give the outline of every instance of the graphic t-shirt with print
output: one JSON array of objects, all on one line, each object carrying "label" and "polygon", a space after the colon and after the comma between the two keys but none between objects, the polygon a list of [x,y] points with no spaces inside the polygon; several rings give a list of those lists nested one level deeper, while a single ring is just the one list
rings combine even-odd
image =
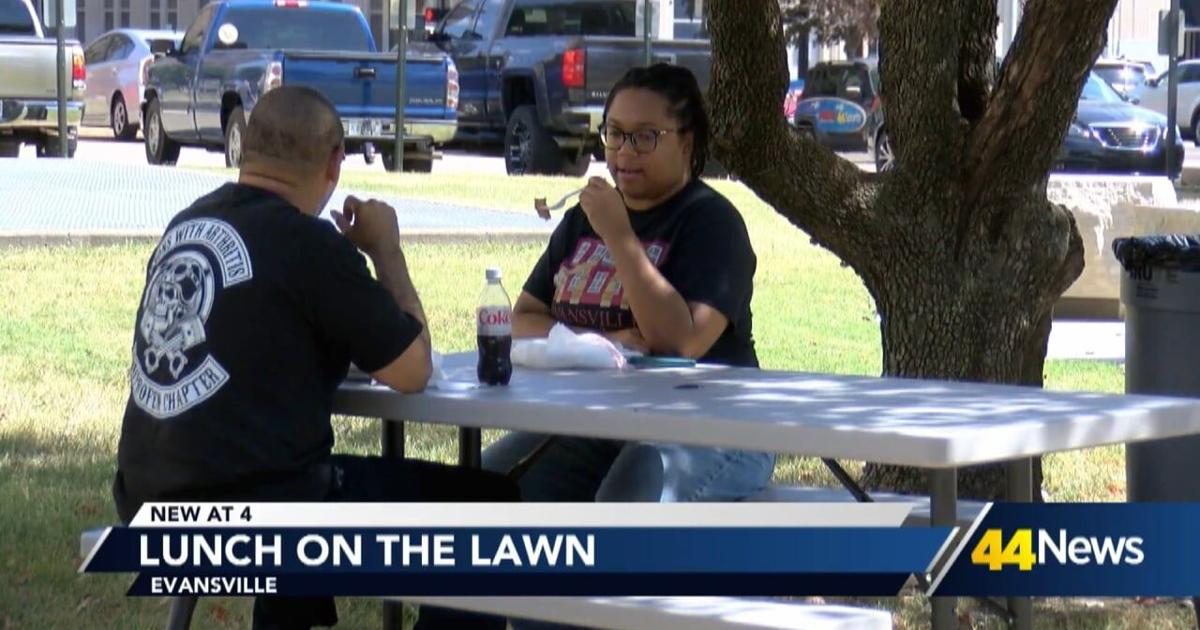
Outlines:
[{"label": "graphic t-shirt with print", "polygon": [[399,357],[423,329],[419,321],[402,311],[387,290],[369,274],[363,255],[327,221],[305,215],[273,192],[231,183],[207,195],[173,218],[147,265],[145,288],[135,321],[130,394],[125,411],[118,453],[119,474],[113,489],[120,507],[155,498],[185,496],[190,491],[297,475],[328,458],[335,438],[330,423],[333,396],[351,361],[367,372],[378,370]]},{"label": "graphic t-shirt with print", "polygon": [[[702,181],[695,180],[669,200],[649,211],[629,211],[630,222],[649,259],[687,302],[707,304],[723,314],[730,324],[701,361],[754,367],[758,365],[753,343],[751,304],[756,260],[743,219],[730,202]],[[573,327],[608,332],[637,326],[607,247],[592,228],[578,204],[565,214],[524,286],[524,291],[548,305],[553,319]]]}]

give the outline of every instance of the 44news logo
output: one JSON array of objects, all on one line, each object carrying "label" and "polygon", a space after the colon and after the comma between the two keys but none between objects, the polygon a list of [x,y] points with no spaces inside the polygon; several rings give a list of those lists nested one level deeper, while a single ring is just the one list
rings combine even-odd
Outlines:
[{"label": "44news logo", "polygon": [[986,529],[971,552],[970,560],[973,565],[986,565],[989,571],[997,572],[1014,565],[1018,571],[1029,572],[1036,566],[1049,564],[1080,566],[1091,565],[1141,565],[1146,558],[1142,548],[1144,541],[1140,536],[1103,537],[1093,536],[1070,536],[1065,528],[1055,530],[1022,528],[1014,530],[1006,540],[1002,529]]}]

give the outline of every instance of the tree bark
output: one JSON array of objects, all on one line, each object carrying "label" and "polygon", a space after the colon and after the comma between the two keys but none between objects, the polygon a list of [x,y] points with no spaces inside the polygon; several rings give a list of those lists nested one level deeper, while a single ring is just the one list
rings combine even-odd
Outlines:
[{"label": "tree bark", "polygon": [[[765,201],[856,271],[875,301],[881,320],[883,375],[1041,386],[1052,306],[1083,270],[1083,244],[1070,212],[1046,200],[1046,181],[1090,66],[1103,47],[1105,25],[1117,0],[1029,0],[1011,52],[997,78],[993,59],[997,18],[995,0],[887,0],[880,17],[882,95],[888,133],[897,162],[894,171],[869,175],[811,140],[797,136],[778,113],[788,78],[779,0],[715,0],[707,3],[714,58],[710,97],[716,157]],[[909,469],[868,464],[864,480],[870,487],[927,492],[923,474]],[[959,486],[966,497],[1003,498],[1002,467],[963,472]]]}]

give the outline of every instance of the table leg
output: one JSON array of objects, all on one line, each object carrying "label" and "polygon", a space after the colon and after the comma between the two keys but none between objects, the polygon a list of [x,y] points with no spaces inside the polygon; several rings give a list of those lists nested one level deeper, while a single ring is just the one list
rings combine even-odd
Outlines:
[{"label": "table leg", "polygon": [[[382,456],[388,458],[403,459],[405,454],[405,427],[403,421],[383,419],[382,424]],[[383,630],[401,630],[403,626],[403,606],[400,602],[384,601],[383,606]]]},{"label": "table leg", "polygon": [[395,420],[383,419],[382,424],[382,457],[401,459],[405,457],[405,426],[403,421]]},{"label": "table leg", "polygon": [[[957,468],[928,470],[929,477],[931,508],[931,526],[955,527],[957,520]],[[931,625],[934,630],[952,630],[958,627],[956,612],[956,597],[934,597],[931,601]]]},{"label": "table leg", "polygon": [[[1033,478],[1033,460],[1028,458],[1010,461],[1007,465],[1007,497],[1010,502],[1032,502],[1034,497]],[[1027,597],[1009,597],[1008,606],[1013,616],[1013,622],[1010,627],[1016,630],[1030,630],[1033,625],[1032,599]]]},{"label": "table leg", "polygon": [[481,434],[481,429],[470,427],[460,427],[459,432],[459,465],[463,467],[475,469],[481,468],[481,453],[482,449]]}]

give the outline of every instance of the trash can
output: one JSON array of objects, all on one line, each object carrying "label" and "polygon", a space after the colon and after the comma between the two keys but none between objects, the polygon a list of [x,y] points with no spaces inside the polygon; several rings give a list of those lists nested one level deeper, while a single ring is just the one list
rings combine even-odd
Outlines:
[{"label": "trash can", "polygon": [[[1124,268],[1121,280],[1121,299],[1125,307],[1126,393],[1200,397],[1200,295],[1200,237],[1184,234],[1115,239],[1113,244],[1114,254]],[[1127,501],[1199,501],[1200,494],[1200,435],[1130,444],[1126,446]]]}]

